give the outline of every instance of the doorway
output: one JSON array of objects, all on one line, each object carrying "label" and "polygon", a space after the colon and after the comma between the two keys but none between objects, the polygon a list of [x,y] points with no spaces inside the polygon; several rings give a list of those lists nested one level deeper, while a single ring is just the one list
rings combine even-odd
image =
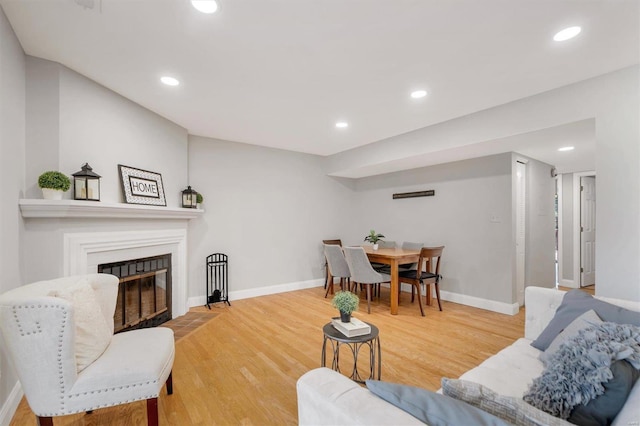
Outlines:
[{"label": "doorway", "polygon": [[580,181],[580,287],[590,286],[595,284],[595,267],[596,245],[596,225],[595,221],[596,209],[596,185],[595,176],[581,176]]},{"label": "doorway", "polygon": [[572,256],[573,288],[580,288],[595,284],[596,228],[595,224],[596,216],[596,172],[589,172],[573,173],[572,194],[565,194],[572,197],[573,212],[572,217]]},{"label": "doorway", "polygon": [[557,226],[557,286],[573,288],[580,288],[595,285],[596,229],[595,225],[596,215],[596,175],[594,171],[585,172],[561,174],[557,176],[556,190],[557,202],[556,208]]}]

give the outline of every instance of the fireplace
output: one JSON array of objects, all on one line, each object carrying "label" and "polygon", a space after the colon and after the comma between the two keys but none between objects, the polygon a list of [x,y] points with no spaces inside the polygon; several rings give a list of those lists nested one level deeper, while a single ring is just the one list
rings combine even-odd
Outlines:
[{"label": "fireplace", "polygon": [[174,319],[187,313],[186,229],[159,229],[157,230],[147,230],[98,232],[82,233],[72,232],[64,234],[64,276],[80,274],[97,273],[99,265],[103,265],[111,263],[124,263],[131,259],[144,259],[169,254],[171,255],[171,267],[167,274],[167,278],[171,284],[171,296],[166,302]]},{"label": "fireplace", "polygon": [[98,265],[98,272],[111,274],[117,276],[120,280],[116,307],[114,317],[114,331],[116,332],[148,327],[154,327],[172,318],[171,313],[171,254],[163,255],[110,263]]}]

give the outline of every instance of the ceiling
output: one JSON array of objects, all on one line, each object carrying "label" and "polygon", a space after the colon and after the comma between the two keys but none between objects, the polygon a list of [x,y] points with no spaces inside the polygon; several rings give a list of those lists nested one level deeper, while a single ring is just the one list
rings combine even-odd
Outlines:
[{"label": "ceiling", "polygon": [[[0,0],[2,7],[27,54],[61,63],[187,129],[190,134],[321,155],[330,155],[639,63],[639,0],[272,0],[218,0],[219,12],[208,16],[195,10],[188,0]],[[593,163],[593,124],[581,123],[548,130],[544,137],[531,134],[493,143],[491,149],[515,150],[554,165],[567,160],[567,153],[557,154],[557,147],[569,139],[591,151],[590,156],[580,149],[573,150]],[[583,27],[580,36],[560,44],[551,39],[557,31],[575,24]],[[485,152],[476,145],[468,150],[442,151],[443,158],[459,159]],[[182,82],[175,88],[158,82],[162,75],[172,75]],[[412,100],[408,93],[418,89],[428,90],[428,97]],[[347,129],[335,128],[336,121],[348,121]],[[557,144],[549,143],[550,136],[557,136]]]}]

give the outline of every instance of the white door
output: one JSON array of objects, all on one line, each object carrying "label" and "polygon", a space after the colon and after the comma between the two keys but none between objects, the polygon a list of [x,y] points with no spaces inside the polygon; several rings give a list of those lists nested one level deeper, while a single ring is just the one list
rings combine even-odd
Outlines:
[{"label": "white door", "polygon": [[526,236],[526,229],[525,225],[526,215],[526,164],[517,161],[516,166],[516,177],[517,175],[516,188],[516,281],[517,301],[520,306],[524,306],[525,274]]},{"label": "white door", "polygon": [[595,208],[596,204],[595,177],[589,176],[581,177],[581,203],[580,207],[581,225],[581,287],[595,284],[595,251],[596,247],[595,234]]}]

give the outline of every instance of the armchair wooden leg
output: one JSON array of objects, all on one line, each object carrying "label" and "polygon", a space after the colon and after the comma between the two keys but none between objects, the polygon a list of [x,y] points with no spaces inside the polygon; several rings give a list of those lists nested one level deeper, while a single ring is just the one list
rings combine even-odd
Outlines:
[{"label": "armchair wooden leg", "polygon": [[172,372],[171,371],[166,381],[167,393],[169,395],[173,394],[172,374]]},{"label": "armchair wooden leg", "polygon": [[147,399],[147,414],[148,426],[158,426],[158,401],[157,397],[155,398],[151,398]]},{"label": "armchair wooden leg", "polygon": [[38,416],[37,418],[39,426],[53,426],[53,422],[52,417],[40,417]]}]

